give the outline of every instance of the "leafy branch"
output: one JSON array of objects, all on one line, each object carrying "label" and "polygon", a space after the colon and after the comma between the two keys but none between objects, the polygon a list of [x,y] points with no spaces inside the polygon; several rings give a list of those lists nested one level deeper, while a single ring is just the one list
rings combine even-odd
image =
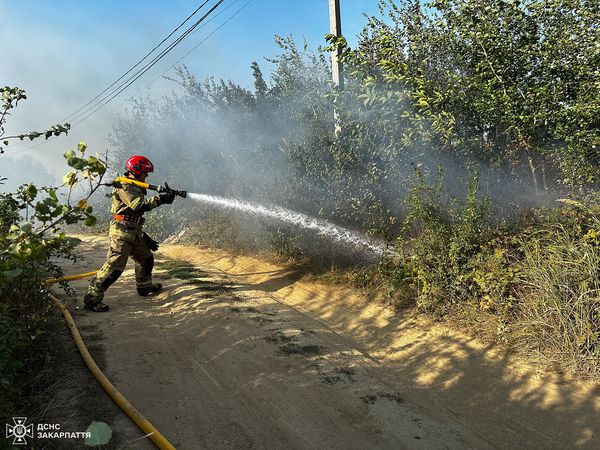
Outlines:
[{"label": "leafy branch", "polygon": [[37,131],[33,131],[26,133],[5,136],[5,130],[4,126],[8,115],[10,115],[10,110],[15,108],[20,100],[25,100],[27,97],[24,90],[17,87],[12,87],[6,86],[0,89],[0,95],[2,99],[2,104],[0,107],[0,154],[4,154],[4,149],[8,146],[11,140],[18,139],[22,141],[27,138],[31,141],[44,135],[46,140],[53,136],[59,136],[64,133],[67,134],[71,126],[69,123],[57,124],[46,130],[41,132]]},{"label": "leafy branch", "polygon": [[[92,214],[94,208],[88,203],[91,197],[100,186],[107,167],[106,155],[104,160],[94,156],[84,157],[87,146],[84,142],[79,142],[78,147],[79,156],[75,151],[70,151],[64,154],[67,164],[74,169],[63,177],[63,184],[58,187],[43,187],[39,189],[33,184],[23,187],[12,196],[16,211],[26,210],[25,222],[19,223],[13,222],[6,235],[0,237],[0,249],[4,248],[0,253],[0,259],[11,257],[18,260],[31,257],[37,254],[44,255],[44,248],[56,244],[56,240],[64,240],[64,233],[57,234],[60,224],[72,224],[82,220],[86,226],[94,226],[97,218]],[[84,196],[73,205],[71,199],[79,182],[87,179],[89,186]],[[69,189],[66,194],[67,200],[64,204],[58,199],[57,191],[61,188]],[[41,191],[46,194],[43,199],[39,199]],[[6,261],[0,261],[0,271],[3,265]],[[28,216],[30,207],[33,215]],[[50,236],[46,235],[49,231],[53,232]]]}]

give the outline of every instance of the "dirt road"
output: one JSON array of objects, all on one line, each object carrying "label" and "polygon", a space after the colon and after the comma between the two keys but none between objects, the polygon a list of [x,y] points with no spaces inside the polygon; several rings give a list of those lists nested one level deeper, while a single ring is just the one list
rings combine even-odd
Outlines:
[{"label": "dirt road", "polygon": [[[178,448],[321,448],[325,449],[404,448],[414,449],[471,448],[598,448],[600,394],[597,384],[569,381],[553,374],[541,374],[500,355],[469,338],[427,321],[397,314],[351,291],[303,281],[297,273],[256,259],[180,246],[161,246],[155,277],[168,288],[153,299],[136,296],[132,264],[105,297],[112,310],[106,314],[77,312],[76,319],[85,340],[92,339],[102,352],[105,373],[129,400]],[[105,238],[87,238],[81,246],[85,260],[67,271],[77,273],[100,267],[106,252]],[[112,424],[136,448],[153,448],[123,415]],[[72,283],[81,296],[86,280]]]}]

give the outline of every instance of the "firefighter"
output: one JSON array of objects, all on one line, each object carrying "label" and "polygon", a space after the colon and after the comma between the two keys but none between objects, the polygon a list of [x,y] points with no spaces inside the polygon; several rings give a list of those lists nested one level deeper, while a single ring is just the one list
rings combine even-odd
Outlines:
[{"label": "firefighter", "polygon": [[[109,233],[110,245],[106,261],[92,281],[84,297],[84,308],[96,312],[105,312],[109,310],[109,306],[103,303],[104,293],[119,277],[125,268],[130,255],[135,261],[136,288],[139,296],[146,296],[158,292],[162,289],[161,283],[152,283],[152,271],[154,263],[154,258],[152,252],[158,249],[158,243],[151,239],[142,229],[144,213],[163,204],[172,204],[176,193],[164,192],[149,198],[145,198],[146,190],[133,184],[123,184],[119,187],[114,187],[112,193],[113,197],[111,211],[113,215]],[[136,155],[128,159],[125,166],[126,170],[125,176],[144,182],[148,174],[154,170],[153,165],[149,159],[143,156]]]}]

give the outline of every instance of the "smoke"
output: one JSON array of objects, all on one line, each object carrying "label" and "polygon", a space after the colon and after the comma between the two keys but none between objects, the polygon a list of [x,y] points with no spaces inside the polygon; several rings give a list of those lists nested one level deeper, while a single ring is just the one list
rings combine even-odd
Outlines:
[{"label": "smoke", "polygon": [[33,180],[39,186],[52,186],[57,184],[58,180],[56,174],[52,173],[41,163],[27,156],[19,159],[13,158],[3,155],[0,159],[0,178],[6,178],[0,186],[0,191],[5,192],[10,192],[15,191],[21,184],[29,184]]},{"label": "smoke", "polygon": [[[274,64],[270,80],[266,83],[257,64],[252,66],[254,89],[246,89],[231,81],[199,80],[185,68],[180,68],[173,80],[183,93],[155,101],[141,98],[132,105],[132,112],[115,127],[113,139],[120,161],[132,153],[147,153],[156,163],[158,176],[175,184],[180,179],[188,190],[238,201],[270,204],[389,240],[399,235],[416,183],[439,184],[436,208],[456,211],[454,199],[463,200],[477,178],[478,194],[490,197],[496,218],[507,217],[522,209],[542,205],[562,195],[555,191],[566,161],[542,150],[546,145],[561,148],[560,136],[536,121],[536,105],[521,90],[520,78],[529,77],[530,61],[519,59],[517,75],[503,82],[489,65],[491,56],[472,44],[469,31],[460,20],[442,26],[416,3],[395,8],[391,2],[382,2],[382,7],[388,3],[390,24],[373,18],[361,35],[357,50],[343,49],[348,76],[343,91],[332,89],[328,53],[297,47],[291,38],[275,37],[282,53],[268,62]],[[334,108],[340,117],[341,133],[334,135]],[[253,226],[243,215],[234,214],[241,228]],[[438,5],[439,12],[453,17],[448,5]],[[203,210],[190,209],[190,217],[197,214],[201,223]],[[459,49],[452,47],[453,38],[460,39]],[[502,18],[503,11],[495,11],[494,20]],[[530,118],[539,129],[530,128]],[[438,31],[444,39],[433,38]],[[509,40],[497,44],[511,46]]]},{"label": "smoke", "polygon": [[[231,81],[208,79],[200,81],[183,66],[172,80],[179,91],[158,101],[147,98],[132,100],[130,114],[119,119],[110,137],[114,150],[112,160],[118,163],[133,154],[144,154],[154,162],[156,170],[150,183],[166,181],[175,188],[198,192],[205,205],[181,204],[154,221],[149,214],[149,226],[163,238],[184,226],[210,228],[233,229],[254,248],[270,248],[275,235],[283,231],[289,238],[289,244],[317,254],[332,252],[336,246],[325,245],[312,234],[284,226],[285,221],[332,238],[361,245],[381,255],[384,247],[361,236],[369,233],[393,239],[406,212],[404,201],[415,182],[415,168],[430,185],[437,181],[438,167],[443,167],[444,202],[465,197],[469,176],[478,173],[480,193],[490,195],[497,216],[506,217],[521,208],[545,204],[554,193],[530,182],[529,174],[472,160],[468,166],[460,156],[445,154],[424,142],[416,142],[401,154],[395,141],[403,130],[401,124],[392,123],[390,129],[381,126],[380,116],[353,118],[354,104],[341,99],[342,117],[347,120],[340,137],[334,137],[329,61],[323,53],[297,49],[291,38],[278,38],[283,54],[269,62],[274,65],[270,81],[263,80],[259,66],[253,65],[255,89],[246,89]],[[213,236],[214,242],[224,244],[215,234],[204,231],[203,236]],[[263,216],[282,221],[279,225]],[[266,211],[261,205],[276,205]],[[347,229],[360,230],[360,234],[353,234]],[[214,210],[215,203],[226,208]]]}]

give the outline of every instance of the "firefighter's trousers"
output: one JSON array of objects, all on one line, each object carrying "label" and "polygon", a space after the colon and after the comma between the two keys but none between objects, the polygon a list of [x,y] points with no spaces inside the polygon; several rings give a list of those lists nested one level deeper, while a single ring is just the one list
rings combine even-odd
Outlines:
[{"label": "firefighter's trousers", "polygon": [[84,298],[86,304],[95,304],[101,302],[107,289],[117,280],[124,270],[130,256],[135,260],[136,288],[152,286],[152,271],[154,264],[154,258],[143,236],[143,232],[140,227],[133,229],[126,229],[119,224],[112,223],[109,235],[110,243],[106,261],[92,281]]}]

